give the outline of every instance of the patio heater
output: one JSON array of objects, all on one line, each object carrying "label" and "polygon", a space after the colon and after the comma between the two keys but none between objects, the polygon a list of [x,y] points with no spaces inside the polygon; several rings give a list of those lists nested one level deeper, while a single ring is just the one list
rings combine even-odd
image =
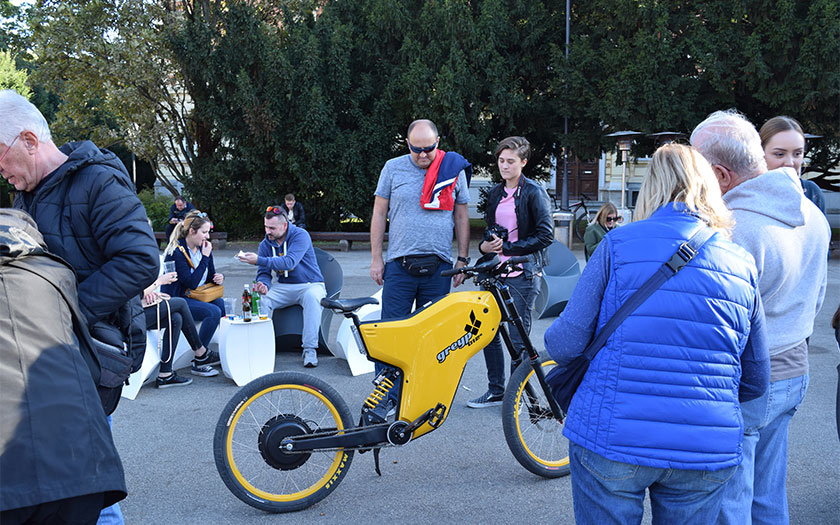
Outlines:
[{"label": "patio heater", "polygon": [[626,168],[629,157],[629,153],[635,138],[644,134],[643,133],[634,131],[620,131],[606,135],[608,137],[613,137],[617,139],[618,146],[622,156],[621,200],[619,208],[619,212],[626,222],[630,220],[630,213],[626,206]]},{"label": "patio heater", "polygon": [[674,142],[681,138],[685,137],[684,133],[673,131],[665,131],[661,132],[653,133],[646,136],[652,138],[657,149],[663,145],[672,142]]}]

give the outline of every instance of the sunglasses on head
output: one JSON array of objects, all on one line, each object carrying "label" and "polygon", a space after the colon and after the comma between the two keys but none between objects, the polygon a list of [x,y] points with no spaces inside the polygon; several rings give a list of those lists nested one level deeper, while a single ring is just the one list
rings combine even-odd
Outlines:
[{"label": "sunglasses on head", "polygon": [[606,222],[608,223],[615,222],[622,222],[624,217],[620,216],[607,216],[606,218]]},{"label": "sunglasses on head", "polygon": [[432,145],[427,147],[421,148],[414,146],[408,141],[408,146],[411,152],[418,154],[425,153],[429,153],[435,150],[438,145],[438,140]]},{"label": "sunglasses on head", "polygon": [[266,213],[268,213],[276,216],[280,216],[287,217],[287,213],[286,210],[281,207],[275,205],[271,205],[266,208]]}]

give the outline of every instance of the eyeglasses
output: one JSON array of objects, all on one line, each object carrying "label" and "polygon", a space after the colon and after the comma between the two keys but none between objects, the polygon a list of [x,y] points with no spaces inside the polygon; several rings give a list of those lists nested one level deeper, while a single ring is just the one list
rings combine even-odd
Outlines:
[{"label": "eyeglasses", "polygon": [[0,162],[2,162],[5,157],[9,152],[12,148],[18,138],[19,134],[18,136],[16,136],[8,147],[7,149],[0,158]]},{"label": "eyeglasses", "polygon": [[408,146],[411,152],[416,154],[427,153],[427,154],[435,150],[438,145],[438,140],[432,145],[427,147],[421,148],[414,146],[408,141]]},{"label": "eyeglasses", "polygon": [[272,205],[273,206],[268,206],[266,209],[266,213],[271,213],[277,215],[283,215],[286,213],[285,212],[281,207]]},{"label": "eyeglasses", "polygon": [[620,216],[607,216],[605,220],[606,220],[607,223],[618,222],[622,222],[624,217]]}]

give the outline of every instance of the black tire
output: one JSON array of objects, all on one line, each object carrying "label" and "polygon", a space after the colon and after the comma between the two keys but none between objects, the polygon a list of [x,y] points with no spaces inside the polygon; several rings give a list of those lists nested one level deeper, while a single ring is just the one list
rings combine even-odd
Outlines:
[{"label": "black tire", "polygon": [[572,209],[573,220],[572,226],[575,236],[581,243],[585,242],[584,239],[585,232],[592,219],[589,211],[583,203]]},{"label": "black tire", "polygon": [[[517,367],[510,380],[505,392],[502,408],[503,427],[507,443],[514,456],[521,465],[534,474],[547,478],[557,478],[569,475],[568,441],[562,434],[564,424],[553,417],[546,396],[530,363],[526,361]],[[547,374],[555,364],[552,359],[542,359],[541,365]]]},{"label": "black tire", "polygon": [[244,502],[259,509],[274,513],[298,511],[311,506],[331,493],[344,477],[352,461],[353,451],[325,451],[308,454],[285,454],[267,443],[278,435],[297,435],[353,427],[352,416],[346,404],[338,393],[322,380],[303,373],[293,372],[278,372],[258,378],[241,388],[226,405],[217,423],[214,438],[214,456],[217,469],[222,479],[231,492]]}]

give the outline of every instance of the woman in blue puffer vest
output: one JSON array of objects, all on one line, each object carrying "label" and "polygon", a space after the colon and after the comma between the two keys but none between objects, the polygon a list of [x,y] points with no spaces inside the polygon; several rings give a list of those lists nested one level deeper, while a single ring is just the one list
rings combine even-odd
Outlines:
[{"label": "woman in blue puffer vest", "polygon": [[743,427],[739,402],[759,397],[766,390],[769,379],[769,360],[763,325],[764,315],[757,289],[757,272],[751,255],[727,239],[733,221],[723,201],[712,168],[700,154],[685,145],[669,144],[656,151],[640,191],[635,222],[609,232],[591,257],[564,312],[545,333],[546,350],[562,367],[581,354],[589,342],[619,308],[699,227],[707,226],[717,231],[691,262],[659,288],[618,327],[592,362],[570,406],[563,434],[570,440],[570,459],[576,523],[638,523],[642,520],[645,489],[649,489],[654,523],[712,523],[718,515],[723,487],[740,462]]}]

